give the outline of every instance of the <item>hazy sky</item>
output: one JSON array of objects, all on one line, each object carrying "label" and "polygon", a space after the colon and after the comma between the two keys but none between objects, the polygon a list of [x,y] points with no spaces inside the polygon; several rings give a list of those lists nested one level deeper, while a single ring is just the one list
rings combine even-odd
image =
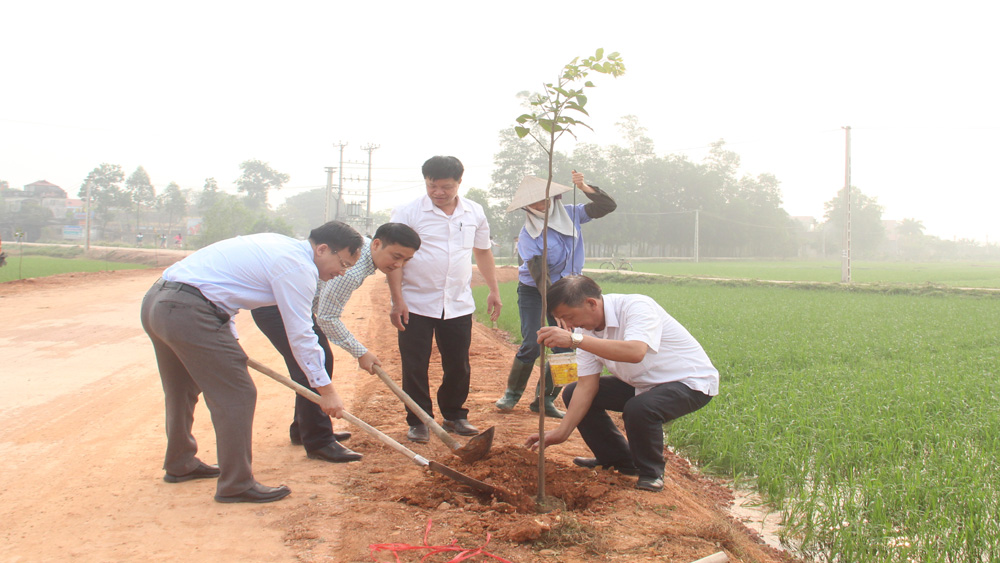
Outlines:
[{"label": "hazy sky", "polygon": [[[374,211],[423,194],[420,164],[435,153],[457,155],[467,167],[463,188],[488,188],[498,134],[522,112],[515,94],[553,80],[565,62],[600,48],[622,53],[628,72],[617,80],[597,75],[588,107],[595,132],[580,140],[605,145],[621,142],[615,122],[634,114],[656,144],[657,154],[679,153],[701,161],[708,144],[721,138],[742,157],[742,174],[774,173],[780,181],[787,212],[822,217],[824,204],[844,185],[844,125],[852,126],[852,183],[884,205],[886,219],[922,219],[928,234],[995,242],[1000,236],[1000,187],[995,164],[1000,153],[1000,32],[1000,2],[630,2],[250,2],[133,2],[3,2],[0,6],[0,178],[17,187],[44,178],[63,187],[74,198],[87,173],[102,162],[122,165],[126,176],[142,164],[159,191],[171,181],[199,191],[209,176],[231,192],[242,160],[261,159],[292,179],[272,201],[326,184],[325,166],[338,165],[337,141],[346,141],[345,160],[366,161],[362,146],[373,142]],[[365,177],[365,166],[351,166],[346,175]],[[345,182],[345,188],[364,191],[364,182]]]}]

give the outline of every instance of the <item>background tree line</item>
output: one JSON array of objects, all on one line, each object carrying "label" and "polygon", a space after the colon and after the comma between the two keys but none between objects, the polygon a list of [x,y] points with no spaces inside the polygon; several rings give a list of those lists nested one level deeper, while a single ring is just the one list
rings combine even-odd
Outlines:
[{"label": "background tree line", "polygon": [[[711,144],[708,155],[699,163],[681,155],[656,155],[654,144],[634,116],[626,116],[618,123],[624,143],[615,145],[578,144],[571,154],[557,152],[554,160],[555,180],[566,185],[573,169],[584,172],[588,183],[605,189],[619,203],[616,212],[586,226],[587,256],[609,256],[690,258],[695,256],[696,227],[699,258],[756,258],[835,257],[842,253],[846,201],[843,188],[833,189],[823,217],[813,226],[792,218],[782,206],[780,182],[773,174],[739,175],[740,157],[720,140]],[[889,242],[877,198],[868,196],[852,185],[852,255],[859,258],[927,258],[982,256],[985,250],[973,241],[947,241],[924,235],[921,221],[904,219]],[[536,143],[520,139],[511,128],[501,131],[489,190],[471,189],[466,196],[486,207],[499,255],[513,255],[513,245],[524,222],[524,213],[505,211],[524,175],[544,177],[548,160]],[[564,195],[563,204],[589,201],[575,190]]]},{"label": "background tree line", "polygon": [[236,195],[221,191],[215,178],[207,178],[201,193],[186,193],[174,182],[170,182],[161,194],[157,194],[147,172],[140,166],[125,180],[121,166],[104,163],[92,170],[81,185],[78,196],[86,201],[89,188],[91,202],[93,227],[99,234],[99,238],[112,241],[131,241],[135,234],[145,231],[170,233],[181,232],[186,236],[185,217],[196,214],[201,216],[200,229],[191,241],[194,246],[202,246],[233,236],[263,232],[292,233],[292,228],[268,208],[268,190],[278,190],[290,177],[273,169],[267,163],[257,160],[247,160],[240,165],[241,175],[234,182],[237,189]]},{"label": "background tree line", "polygon": [[[653,142],[634,116],[625,116],[619,124],[623,142],[613,145],[578,144],[572,153],[554,153],[555,181],[567,184],[573,168],[585,173],[588,183],[602,187],[618,201],[618,211],[586,226],[587,256],[607,256],[693,258],[694,253],[696,221],[699,258],[834,258],[842,253],[845,207],[843,186],[832,190],[823,215],[812,226],[791,218],[783,207],[779,180],[772,174],[740,175],[740,157],[720,140],[711,144],[708,155],[698,163],[682,155],[657,155]],[[84,200],[89,184],[92,201],[92,226],[99,241],[132,243],[137,232],[174,234],[183,231],[187,246],[198,247],[236,235],[267,232],[304,236],[324,219],[326,189],[320,188],[296,194],[272,210],[267,197],[290,179],[261,160],[247,160],[240,165],[241,175],[233,181],[237,194],[223,192],[215,178],[207,178],[201,190],[183,189],[171,181],[159,194],[141,165],[126,178],[121,166],[105,163],[92,169],[79,188],[79,197]],[[877,200],[852,185],[852,253],[857,258],[878,259],[1000,258],[1000,247],[967,240],[945,240],[924,234],[921,220],[903,219],[888,237]],[[506,208],[524,175],[546,176],[547,156],[536,143],[519,138],[512,128],[500,131],[489,189],[472,188],[465,194],[485,207],[500,257],[513,257],[515,241],[524,221],[523,212],[506,213]],[[71,217],[59,218],[37,203],[24,201],[17,212],[9,212],[0,189],[0,226],[8,235],[18,229],[29,234],[27,240],[37,240],[46,225],[77,224]],[[200,216],[200,231],[188,237],[187,217]],[[565,195],[564,203],[585,203],[589,200],[575,190]],[[389,210],[375,211],[372,224],[378,225],[388,220]]]}]

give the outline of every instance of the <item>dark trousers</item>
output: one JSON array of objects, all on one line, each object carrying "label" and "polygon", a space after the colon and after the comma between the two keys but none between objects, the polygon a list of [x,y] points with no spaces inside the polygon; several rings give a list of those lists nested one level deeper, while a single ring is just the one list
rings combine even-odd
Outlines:
[{"label": "dark trousers", "polygon": [[252,472],[252,428],[256,399],[256,388],[247,370],[247,357],[230,330],[229,315],[202,297],[199,293],[163,287],[163,280],[158,280],[145,295],[141,307],[141,322],[153,345],[165,398],[167,446],[163,468],[172,475],[185,475],[198,467],[197,444],[192,432],[194,410],[199,394],[204,394],[216,434],[218,464],[221,472],[217,485],[217,494],[225,496],[243,493],[255,484]]},{"label": "dark trousers", "polygon": [[[649,477],[662,477],[664,472],[663,443],[663,425],[667,422],[702,408],[711,400],[711,396],[692,389],[679,382],[661,384],[639,395],[635,395],[635,388],[615,377],[600,377],[599,388],[589,410],[578,426],[579,432],[601,465],[622,468],[637,469],[640,476]],[[622,413],[628,441],[621,433],[608,414],[608,410]],[[577,383],[567,385],[563,393],[564,402],[569,406]]]},{"label": "dark trousers", "polygon": [[[296,393],[293,423],[290,428],[290,437],[300,439],[306,451],[314,451],[327,446],[336,441],[333,435],[333,430],[330,418],[319,406]],[[256,324],[282,356],[292,379],[315,392],[295,358],[288,340],[284,325],[277,305],[255,309],[250,312]],[[313,328],[325,353],[325,365],[327,373],[332,376],[333,356],[328,340],[323,332],[314,322]]]},{"label": "dark trousers", "polygon": [[[533,364],[540,355],[540,346],[537,341],[537,333],[541,326],[542,305],[540,292],[537,288],[519,282],[517,289],[522,341],[515,358],[525,364]],[[553,316],[547,315],[549,326],[556,326],[556,321]],[[556,353],[569,352],[570,348],[556,348],[552,350]]]},{"label": "dark trousers", "polygon": [[[443,379],[437,393],[437,402],[442,415],[447,420],[466,419],[469,411],[463,406],[469,394],[470,374],[469,351],[471,344],[472,314],[445,320],[410,313],[406,330],[397,333],[402,366],[402,388],[423,410],[433,417],[433,406],[430,395],[428,370],[432,347],[432,339],[436,340],[443,368]],[[407,408],[407,423],[411,426],[421,424],[419,417]]]}]

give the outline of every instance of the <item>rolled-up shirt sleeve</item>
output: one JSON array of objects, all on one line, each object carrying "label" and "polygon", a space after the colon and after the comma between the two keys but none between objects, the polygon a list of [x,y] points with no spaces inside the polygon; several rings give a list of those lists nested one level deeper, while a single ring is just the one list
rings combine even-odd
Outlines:
[{"label": "rolled-up shirt sleeve", "polygon": [[325,369],[325,354],[313,329],[312,310],[318,279],[318,272],[305,269],[297,269],[275,276],[272,280],[271,285],[293,355],[306,376],[311,386],[316,388],[331,384],[331,380]]},{"label": "rolled-up shirt sleeve", "polygon": [[361,285],[361,279],[354,279],[363,275],[363,273],[355,273],[353,267],[348,273],[323,284],[318,292],[317,304],[315,308],[317,323],[330,341],[352,355],[356,359],[367,353],[367,348],[359,342],[347,328],[341,318],[344,307],[354,290]]}]

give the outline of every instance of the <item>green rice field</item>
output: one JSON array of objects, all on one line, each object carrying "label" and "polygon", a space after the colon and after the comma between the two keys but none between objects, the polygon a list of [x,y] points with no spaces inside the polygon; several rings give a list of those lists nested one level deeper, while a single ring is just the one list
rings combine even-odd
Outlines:
[{"label": "green rice field", "polygon": [[[771,262],[745,261],[672,262],[635,260],[631,262],[635,271],[675,276],[731,278],[763,280],[831,282],[841,282],[841,261],[777,261]],[[1000,262],[995,261],[971,262],[931,262],[925,263],[852,261],[851,281],[857,283],[937,284],[955,287],[1000,288]],[[589,259],[585,268],[598,269],[603,262]]]},{"label": "green rice field", "polygon": [[[856,291],[837,286],[741,283],[609,274],[595,277],[607,293],[642,293],[655,298],[700,341],[721,373],[721,393],[707,407],[670,425],[668,441],[705,470],[756,488],[785,520],[783,534],[805,554],[829,562],[1000,562],[1000,292],[927,291],[918,287]],[[964,286],[977,279],[991,287],[998,271],[976,278],[969,264],[955,270],[938,269],[935,283]],[[502,285],[503,310],[499,326],[520,337],[514,282]],[[927,275],[886,268],[872,280],[887,283],[889,274],[907,284]],[[485,301],[485,287],[475,288],[480,305]],[[757,266],[758,273],[773,267]]]},{"label": "green rice field", "polygon": [[0,283],[21,279],[43,277],[58,274],[78,272],[89,272],[128,269],[144,269],[150,266],[139,264],[80,259],[53,258],[48,256],[26,255],[22,256],[7,257],[7,266],[0,268]]}]

